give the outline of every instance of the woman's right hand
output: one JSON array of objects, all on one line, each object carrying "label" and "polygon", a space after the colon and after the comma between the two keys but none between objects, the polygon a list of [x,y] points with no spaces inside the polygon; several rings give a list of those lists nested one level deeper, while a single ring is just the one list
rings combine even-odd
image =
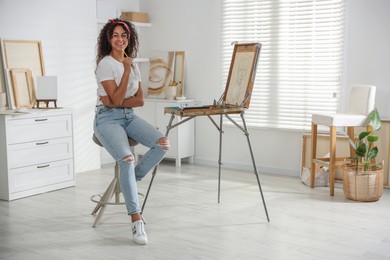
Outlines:
[{"label": "woman's right hand", "polygon": [[125,71],[129,71],[131,70],[132,62],[132,58],[128,57],[124,59],[123,62]]}]

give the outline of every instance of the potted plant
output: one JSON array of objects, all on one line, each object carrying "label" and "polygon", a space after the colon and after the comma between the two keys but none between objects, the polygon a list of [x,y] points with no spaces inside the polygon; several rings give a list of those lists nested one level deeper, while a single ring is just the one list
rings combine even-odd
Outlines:
[{"label": "potted plant", "polygon": [[352,158],[353,163],[344,167],[344,180],[343,187],[344,193],[348,199],[359,201],[376,201],[382,196],[383,190],[383,163],[381,164],[375,163],[375,159],[378,154],[378,148],[375,143],[378,141],[379,137],[375,135],[375,131],[381,130],[381,123],[379,113],[376,108],[369,113],[370,124],[372,128],[372,131],[364,131],[360,133],[356,142],[350,139],[350,144],[355,152],[356,156]]}]

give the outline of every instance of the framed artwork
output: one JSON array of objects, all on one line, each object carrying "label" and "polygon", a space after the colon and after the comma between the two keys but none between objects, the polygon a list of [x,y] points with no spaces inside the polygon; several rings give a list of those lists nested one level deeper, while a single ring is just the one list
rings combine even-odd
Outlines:
[{"label": "framed artwork", "polygon": [[[5,66],[7,69],[18,68],[28,68],[32,71],[33,78],[39,76],[45,76],[45,71],[43,58],[42,51],[42,46],[40,41],[28,40],[3,40],[2,44],[4,51]],[[35,84],[36,79],[34,79]]]},{"label": "framed artwork", "polygon": [[225,90],[223,100],[225,104],[244,107],[248,108],[250,104],[250,101],[257,68],[257,63],[261,48],[261,44],[257,43],[249,43],[245,44],[235,44],[234,48],[227,81]]},{"label": "framed artwork", "polygon": [[[14,103],[17,98],[14,95],[13,91],[14,89],[12,85],[13,83],[12,78],[10,73],[12,69],[29,69],[31,74],[32,80],[32,87],[35,94],[35,88],[37,81],[37,76],[45,76],[45,70],[42,51],[42,45],[40,41],[32,40],[1,40],[2,57],[2,61],[4,69],[4,80],[6,87],[8,98],[9,108],[13,109],[17,107],[16,103]],[[26,97],[31,94],[24,91],[28,91],[28,87],[18,87],[19,94],[18,92],[19,97]],[[19,77],[15,80],[20,80]],[[21,82],[16,82],[21,84]],[[20,75],[16,76],[20,77]]]},{"label": "framed artwork", "polygon": [[166,52],[162,51],[160,52],[156,52],[151,55],[150,60],[150,64],[149,75],[147,96],[157,98],[165,98],[165,89],[173,79],[174,57],[174,51],[168,51]]},{"label": "framed artwork", "polygon": [[175,57],[174,76],[174,81],[177,82],[177,96],[179,97],[183,97],[184,95],[184,70],[185,52],[183,51],[176,51],[175,53]]},{"label": "framed artwork", "polygon": [[34,107],[35,103],[35,92],[33,84],[32,75],[30,69],[26,68],[15,68],[10,70],[11,80],[14,99],[14,103],[16,108],[21,108],[25,107],[30,108]]}]

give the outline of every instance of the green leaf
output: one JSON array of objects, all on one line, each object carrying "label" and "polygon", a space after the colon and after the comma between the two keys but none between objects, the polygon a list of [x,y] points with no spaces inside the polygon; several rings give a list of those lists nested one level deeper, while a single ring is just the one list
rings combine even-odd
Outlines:
[{"label": "green leaf", "polygon": [[367,149],[366,145],[365,143],[361,143],[357,148],[355,152],[357,153],[355,154],[361,157],[364,157],[366,155]]},{"label": "green leaf", "polygon": [[374,131],[378,131],[381,127],[381,120],[379,115],[379,111],[378,113],[377,108],[375,108],[370,112],[369,116],[370,120],[370,125],[373,127]]},{"label": "green leaf", "polygon": [[372,132],[365,131],[363,133],[362,131],[359,135],[359,140],[362,140],[363,139],[371,133]]},{"label": "green leaf", "polygon": [[373,148],[368,152],[367,157],[368,159],[372,159],[376,157],[378,153],[378,149],[379,148],[375,147]]},{"label": "green leaf", "polygon": [[370,135],[367,137],[367,140],[371,143],[375,142],[380,138],[378,136]]}]

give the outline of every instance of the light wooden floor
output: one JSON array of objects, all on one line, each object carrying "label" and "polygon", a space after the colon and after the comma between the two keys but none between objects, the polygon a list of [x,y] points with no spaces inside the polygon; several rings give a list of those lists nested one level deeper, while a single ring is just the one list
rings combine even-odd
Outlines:
[{"label": "light wooden floor", "polygon": [[[112,178],[112,165],[105,166],[102,170],[77,174],[77,187],[39,195],[10,202],[0,201],[0,259],[24,260],[101,259],[256,259],[313,259],[390,259],[390,190],[386,189],[382,198],[375,203],[362,203],[346,200],[340,187],[336,188],[335,197],[329,197],[327,188],[311,189],[302,184],[298,178],[261,174],[260,177],[271,221],[267,223],[258,188],[253,173],[224,169],[222,173],[222,190],[221,203],[217,205],[217,167],[210,167],[185,164],[180,168],[176,168],[173,162],[168,161],[161,164],[144,214],[149,241],[148,246],[138,246],[132,242],[129,221],[123,206],[111,206],[107,209],[100,225],[96,228],[91,227],[95,217],[90,214],[95,205],[89,200],[91,195],[104,190]],[[150,177],[139,183],[140,190],[145,192]]]}]

